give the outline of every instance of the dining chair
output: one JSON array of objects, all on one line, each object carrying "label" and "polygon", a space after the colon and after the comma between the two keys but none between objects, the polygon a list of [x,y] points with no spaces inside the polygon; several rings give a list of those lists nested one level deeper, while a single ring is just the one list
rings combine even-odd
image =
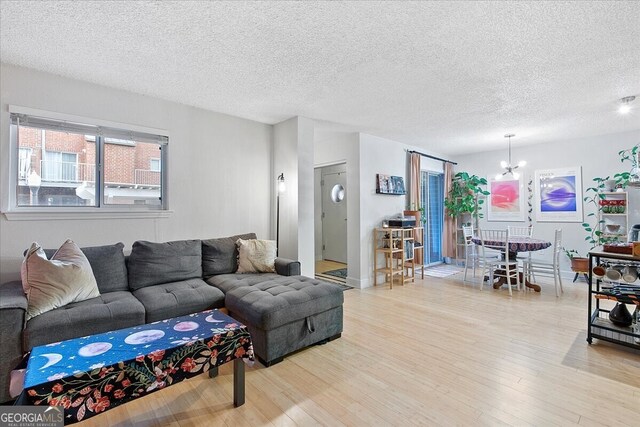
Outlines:
[{"label": "dining chair", "polygon": [[[531,225],[526,227],[520,226],[508,226],[509,236],[513,238],[523,237],[526,238],[533,238],[533,226]],[[516,257],[520,260],[531,259],[531,252],[528,252],[528,254],[526,257],[520,256]],[[524,265],[521,266],[524,268]]]},{"label": "dining chair", "polygon": [[[489,276],[489,282],[492,286],[496,277],[505,279],[508,286],[510,296],[512,296],[512,285],[516,285],[516,289],[520,290],[520,278],[518,265],[518,261],[514,259],[509,259],[508,255],[509,239],[509,230],[479,230],[479,235],[481,242],[480,249],[482,257],[482,278]],[[491,258],[487,249],[498,250],[502,253],[502,257],[497,259]],[[483,283],[481,283],[481,291],[483,287]]]},{"label": "dining chair", "polygon": [[553,247],[552,260],[532,258],[525,260],[524,265],[524,276],[531,281],[536,282],[536,275],[540,275],[544,276],[553,277],[555,287],[556,295],[558,298],[563,291],[560,268],[560,258],[562,250],[562,229],[556,229]]},{"label": "dining chair", "polygon": [[529,226],[525,227],[521,226],[508,226],[508,228],[509,236],[514,237],[532,237],[533,233],[533,226]]},{"label": "dining chair", "polygon": [[472,264],[473,274],[474,279],[476,275],[475,273],[476,269],[478,265],[478,254],[476,249],[477,245],[473,241],[474,234],[472,225],[467,226],[463,225],[462,227],[463,233],[465,252],[465,266],[463,282],[467,280],[467,273],[470,266]]}]

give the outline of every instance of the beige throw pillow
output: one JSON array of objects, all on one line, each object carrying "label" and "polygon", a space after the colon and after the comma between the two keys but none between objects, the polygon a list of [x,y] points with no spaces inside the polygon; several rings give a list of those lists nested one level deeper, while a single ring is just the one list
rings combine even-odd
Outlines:
[{"label": "beige throw pillow", "polygon": [[67,240],[56,252],[49,261],[44,251],[39,244],[34,242],[27,253],[21,267],[21,275],[23,287],[28,300],[27,320],[45,312],[72,303],[96,297],[100,295],[92,269],[86,257],[77,245],[72,240]]},{"label": "beige throw pillow", "polygon": [[237,273],[252,273],[275,272],[276,245],[276,241],[253,239],[248,240],[238,239],[236,242],[239,252],[238,261],[238,268]]}]

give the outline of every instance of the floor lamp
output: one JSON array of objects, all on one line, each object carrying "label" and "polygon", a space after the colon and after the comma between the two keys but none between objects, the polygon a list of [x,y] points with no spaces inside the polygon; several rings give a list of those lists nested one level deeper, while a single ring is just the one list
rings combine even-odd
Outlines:
[{"label": "floor lamp", "polygon": [[278,256],[279,250],[279,239],[280,207],[280,195],[286,190],[284,175],[282,172],[277,178],[277,211],[276,234],[276,256]]}]

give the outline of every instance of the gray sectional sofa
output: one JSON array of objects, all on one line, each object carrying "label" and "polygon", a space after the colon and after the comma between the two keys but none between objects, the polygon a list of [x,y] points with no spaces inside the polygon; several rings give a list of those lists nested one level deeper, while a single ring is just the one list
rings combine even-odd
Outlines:
[{"label": "gray sectional sofa", "polygon": [[[255,352],[260,361],[267,366],[282,360],[283,356],[312,344],[324,342],[340,336],[343,325],[343,290],[332,284],[300,276],[300,262],[276,258],[276,273],[237,274],[237,257],[236,240],[256,238],[254,233],[223,238],[156,243],[141,241],[134,242],[130,256],[125,257],[122,243],[82,249],[92,267],[100,292],[99,297],[58,308],[25,321],[27,302],[20,280],[0,285],[0,403],[9,401],[9,374],[30,348],[59,341],[133,326],[214,308],[226,307],[230,315],[246,325],[251,333]],[[50,258],[56,250],[46,250]]]}]

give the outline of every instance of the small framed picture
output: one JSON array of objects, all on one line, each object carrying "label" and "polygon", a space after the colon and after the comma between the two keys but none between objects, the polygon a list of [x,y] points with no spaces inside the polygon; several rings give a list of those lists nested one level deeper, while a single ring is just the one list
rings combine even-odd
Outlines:
[{"label": "small framed picture", "polygon": [[385,175],[380,173],[376,175],[376,193],[381,194],[391,194],[402,195],[407,193],[404,187],[404,180],[401,176]]},{"label": "small framed picture", "polygon": [[403,177],[399,176],[394,176],[382,174],[376,174],[376,193],[381,194],[403,195],[406,194]]},{"label": "small framed picture", "polygon": [[397,176],[393,176],[394,186],[394,194],[406,194],[405,190],[403,177]]}]

